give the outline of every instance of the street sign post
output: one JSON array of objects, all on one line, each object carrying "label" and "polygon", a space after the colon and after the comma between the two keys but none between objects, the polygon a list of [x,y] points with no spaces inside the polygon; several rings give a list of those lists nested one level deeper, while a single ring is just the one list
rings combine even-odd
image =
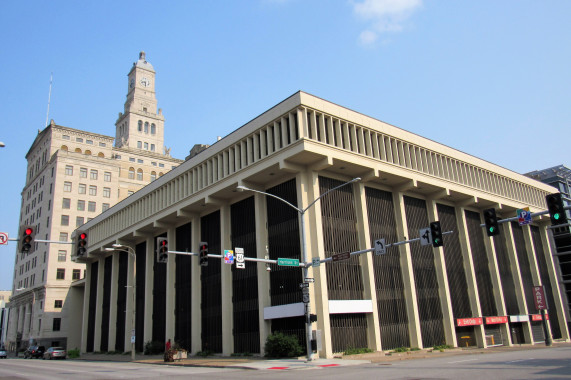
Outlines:
[{"label": "street sign post", "polygon": [[528,206],[522,209],[517,209],[518,222],[520,226],[527,225],[531,223],[532,221],[532,216]]},{"label": "street sign post", "polygon": [[245,269],[244,249],[239,247],[235,247],[234,252],[235,250],[236,258],[235,256],[236,262],[236,268],[239,269]]},{"label": "street sign post", "polygon": [[299,266],[299,259],[283,258],[278,258],[277,262],[278,266]]},{"label": "street sign post", "polygon": [[224,263],[227,264],[233,264],[234,262],[234,251],[232,250],[224,250]]}]

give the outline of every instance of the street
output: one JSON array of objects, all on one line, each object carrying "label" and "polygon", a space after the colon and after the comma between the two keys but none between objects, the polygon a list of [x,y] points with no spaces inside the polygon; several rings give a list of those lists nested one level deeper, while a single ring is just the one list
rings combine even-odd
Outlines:
[{"label": "street", "polygon": [[180,379],[195,376],[206,379],[285,379],[303,375],[304,379],[380,379],[456,379],[460,378],[483,379],[569,379],[571,372],[571,346],[490,353],[480,353],[410,360],[390,361],[349,366],[327,367],[301,367],[287,370],[273,369],[259,369],[186,367],[123,362],[76,360],[50,361],[15,359],[0,360],[0,379],[58,379],[140,379],[169,377],[169,379]]}]

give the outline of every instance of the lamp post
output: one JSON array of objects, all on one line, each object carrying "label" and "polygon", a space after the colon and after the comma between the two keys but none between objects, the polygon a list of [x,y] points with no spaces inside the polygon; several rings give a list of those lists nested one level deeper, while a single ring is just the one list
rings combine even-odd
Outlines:
[{"label": "lamp post", "polygon": [[133,248],[129,246],[118,244],[114,244],[109,248],[105,248],[106,251],[122,251],[127,252],[133,259],[133,269],[132,286],[133,290],[132,319],[132,330],[133,332],[131,338],[131,357],[132,361],[135,361],[135,339],[132,338],[136,336],[135,334],[136,318],[136,254]]},{"label": "lamp post", "polygon": [[[300,223],[302,246],[303,274],[304,279],[308,277],[309,267],[309,263],[307,255],[307,250],[305,226],[305,217],[306,211],[327,194],[344,186],[361,180],[360,176],[333,188],[327,191],[315,199],[306,207],[302,209],[296,206],[284,199],[276,195],[242,186],[237,186],[237,189],[242,190],[246,190],[262,194],[279,200],[296,210],[298,212],[300,219]],[[313,361],[313,354],[311,346],[312,335],[312,331],[310,317],[310,304],[308,301],[305,308],[306,328],[306,339],[307,361]]]}]

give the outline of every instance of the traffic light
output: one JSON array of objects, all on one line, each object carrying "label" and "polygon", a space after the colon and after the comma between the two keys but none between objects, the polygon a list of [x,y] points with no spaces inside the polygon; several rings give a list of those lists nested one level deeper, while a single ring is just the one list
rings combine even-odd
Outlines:
[{"label": "traffic light", "polygon": [[203,266],[208,266],[208,243],[206,242],[200,242],[200,265]]},{"label": "traffic light", "polygon": [[168,260],[168,239],[164,237],[158,237],[157,240],[157,262],[160,263],[166,263]]},{"label": "traffic light", "polygon": [[490,208],[483,211],[486,230],[487,236],[492,236],[499,235],[500,233],[496,211],[494,208]]},{"label": "traffic light", "polygon": [[25,253],[29,253],[33,252],[34,248],[34,244],[35,230],[34,226],[28,225],[27,226],[23,226],[21,230],[20,252]]},{"label": "traffic light", "polygon": [[83,232],[80,231],[77,236],[76,257],[80,257],[84,256],[87,252],[87,233]]},{"label": "traffic light", "polygon": [[553,193],[555,194],[550,194],[546,196],[546,200],[552,226],[553,225],[567,224],[567,217],[561,193]]},{"label": "traffic light", "polygon": [[435,221],[430,223],[430,227],[433,247],[441,247],[443,244],[442,239],[442,235],[441,226],[439,221]]}]

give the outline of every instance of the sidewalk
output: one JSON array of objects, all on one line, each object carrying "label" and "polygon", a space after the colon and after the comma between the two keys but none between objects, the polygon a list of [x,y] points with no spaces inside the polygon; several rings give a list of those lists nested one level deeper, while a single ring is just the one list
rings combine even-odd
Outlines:
[{"label": "sidewalk", "polygon": [[[164,362],[162,355],[137,355],[135,362],[156,365],[185,366],[220,368],[237,368],[255,370],[288,370],[308,368],[324,368],[375,363],[387,363],[388,366],[393,361],[420,359],[449,356],[491,354],[509,351],[532,350],[549,348],[541,343],[533,345],[522,345],[493,347],[484,349],[480,348],[461,348],[447,349],[442,352],[437,350],[428,350],[410,351],[402,353],[390,353],[378,352],[346,356],[342,355],[331,359],[317,359],[311,362],[306,362],[304,357],[285,359],[268,359],[261,357],[238,357],[216,356],[203,357],[195,356],[169,363]],[[84,354],[76,360],[99,361],[119,361],[130,362],[132,356],[121,354]],[[554,342],[552,347],[571,347],[571,342]]]}]

